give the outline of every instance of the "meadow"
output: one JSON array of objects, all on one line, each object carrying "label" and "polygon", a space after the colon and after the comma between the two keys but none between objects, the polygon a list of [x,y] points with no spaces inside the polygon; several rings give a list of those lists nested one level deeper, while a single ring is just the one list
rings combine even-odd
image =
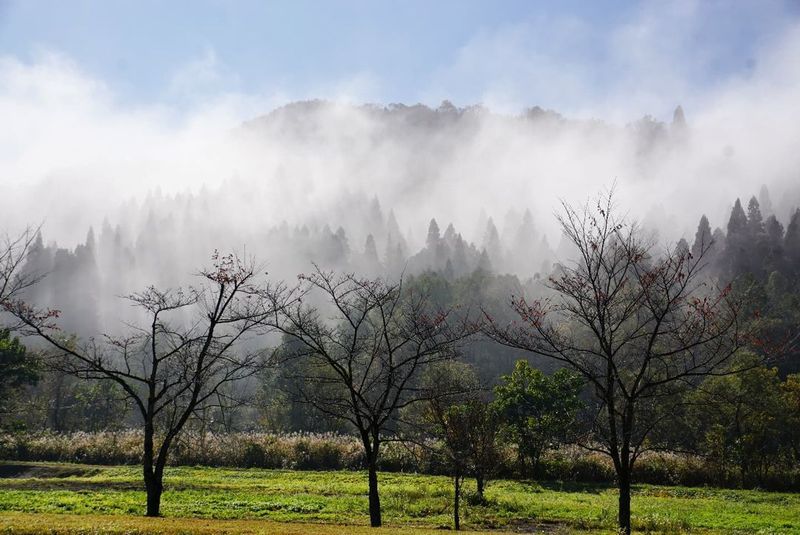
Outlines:
[{"label": "meadow", "polygon": [[[367,479],[361,471],[311,471],[190,467],[171,467],[166,470],[162,519],[143,519],[144,497],[139,466],[105,466],[58,463],[0,463],[0,532],[18,533],[367,533]],[[633,498],[633,530],[646,533],[800,533],[800,494],[696,487],[636,485]],[[475,484],[468,480],[462,526],[468,530],[563,533],[614,533],[617,492],[609,485],[499,480],[488,485],[485,504],[471,499]],[[380,480],[385,523],[382,533],[426,533],[450,527],[452,520],[452,485],[448,477],[402,473],[382,473]]]}]

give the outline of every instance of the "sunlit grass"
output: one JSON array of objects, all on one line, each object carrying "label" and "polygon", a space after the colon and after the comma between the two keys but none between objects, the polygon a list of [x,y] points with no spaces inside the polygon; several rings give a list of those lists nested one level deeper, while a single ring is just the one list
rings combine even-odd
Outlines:
[{"label": "sunlit grass", "polygon": [[[353,526],[367,526],[367,480],[364,473],[347,471],[313,472],[278,470],[177,467],[166,470],[162,511],[170,526],[180,526],[182,521],[198,527],[205,520],[241,521],[230,525],[221,522],[218,529],[251,529],[253,520],[283,523],[320,523]],[[26,519],[50,514],[69,531],[97,515],[135,524],[144,507],[145,495],[141,488],[140,469],[134,466],[108,467],[30,463],[17,470],[15,477],[0,479],[0,526],[31,527]],[[636,486],[633,498],[633,524],[638,531],[665,533],[697,532],[742,533],[800,533],[800,494],[739,490],[650,486]],[[617,491],[609,486],[508,481],[494,481],[487,488],[485,504],[465,499],[463,524],[470,529],[543,529],[570,532],[577,530],[612,532],[615,524]],[[381,475],[380,481],[385,524],[396,527],[450,528],[452,519],[452,487],[448,477],[393,473]],[[474,482],[467,481],[467,494],[474,492]],[[151,529],[143,524],[135,529]]]}]

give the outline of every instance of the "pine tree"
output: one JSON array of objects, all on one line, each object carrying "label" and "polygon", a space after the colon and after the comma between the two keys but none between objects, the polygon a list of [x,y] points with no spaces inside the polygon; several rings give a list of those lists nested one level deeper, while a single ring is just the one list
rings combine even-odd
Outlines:
[{"label": "pine tree", "polygon": [[387,220],[386,229],[387,233],[384,259],[386,268],[389,274],[393,276],[400,274],[404,268],[407,257],[407,250],[406,241],[401,231],[393,210],[390,210]]},{"label": "pine tree", "polygon": [[396,241],[402,238],[402,234],[400,228],[393,210],[390,210],[389,215],[387,221],[387,233],[392,236]]},{"label": "pine tree", "polygon": [[444,233],[443,238],[445,242],[449,245],[454,244],[455,240],[456,233],[453,224],[449,223]]},{"label": "pine tree", "polygon": [[493,263],[500,263],[502,259],[502,247],[498,231],[491,217],[487,221],[486,231],[484,236],[483,245],[484,251],[486,252]]},{"label": "pine tree", "polygon": [[487,253],[486,249],[483,249],[480,254],[477,266],[476,271],[488,273],[492,272],[492,264],[489,256]]},{"label": "pine tree", "polygon": [[773,208],[770,195],[766,185],[762,185],[760,189],[758,199],[762,214],[766,217],[774,214]]},{"label": "pine tree", "polygon": [[758,200],[753,195],[748,204],[747,224],[751,239],[764,233],[764,228],[763,217],[761,213]]},{"label": "pine tree", "polygon": [[727,278],[731,280],[744,273],[749,270],[749,264],[747,248],[750,243],[750,235],[747,215],[746,215],[738,197],[731,212],[727,228],[727,233],[725,245],[725,254],[724,271]]},{"label": "pine tree", "polygon": [[674,142],[680,146],[685,144],[687,141],[688,128],[684,112],[682,106],[678,105],[674,111],[672,122],[670,126],[670,133]]},{"label": "pine tree", "polygon": [[783,226],[777,219],[774,215],[770,215],[767,219],[765,223],[765,231],[769,239],[770,243],[776,244],[780,244],[782,242],[784,235],[784,230]]},{"label": "pine tree", "polygon": [[381,269],[376,246],[374,238],[372,234],[368,234],[365,242],[364,253],[364,260],[365,264],[363,268],[366,274],[370,276],[374,276],[378,275]]},{"label": "pine tree", "polygon": [[788,262],[795,275],[800,275],[800,209],[796,209],[792,215],[787,226],[784,238],[784,251]]},{"label": "pine tree", "polygon": [[429,225],[427,237],[426,242],[426,246],[434,252],[440,240],[440,232],[439,227],[435,219],[431,219]]},{"label": "pine tree", "polygon": [[339,226],[334,236],[335,240],[336,248],[336,253],[335,253],[337,262],[345,262],[349,256],[350,250],[349,243],[347,238],[346,233],[343,227]]},{"label": "pine tree", "polygon": [[452,261],[449,257],[446,262],[443,274],[447,280],[453,280],[455,277],[455,272]]},{"label": "pine tree", "polygon": [[87,237],[85,243],[86,248],[94,253],[96,252],[96,243],[95,234],[93,228],[91,225],[87,233]]},{"label": "pine tree", "polygon": [[386,224],[383,217],[383,213],[377,196],[375,196],[370,203],[369,211],[368,214],[367,227],[368,232],[381,239],[386,235]]},{"label": "pine tree", "polygon": [[32,303],[42,306],[52,306],[53,278],[45,276],[53,270],[53,251],[51,247],[45,247],[41,232],[39,231],[30,247],[25,259],[25,264],[23,268],[24,276],[30,276],[34,278],[44,277],[40,282],[27,290],[28,300]]},{"label": "pine tree", "polygon": [[767,272],[772,272],[776,270],[782,271],[784,266],[784,257],[783,244],[784,230],[782,225],[773,214],[766,219],[765,228],[767,248],[767,255],[764,261],[767,265]]},{"label": "pine tree", "polygon": [[770,248],[758,200],[753,195],[748,204],[748,233],[747,240],[744,244],[745,255],[743,260],[746,264],[747,271],[755,275],[760,279],[766,276],[769,262],[767,262],[770,252]]},{"label": "pine tree", "polygon": [[727,235],[730,240],[733,237],[744,235],[747,228],[748,220],[740,201],[737,197],[727,226]]},{"label": "pine tree", "polygon": [[396,266],[394,257],[396,249],[393,238],[391,233],[387,235],[386,246],[384,257],[384,262],[386,267],[389,272],[393,272]]},{"label": "pine tree", "polygon": [[469,271],[467,255],[467,247],[460,233],[456,237],[454,246],[453,261],[454,274],[457,276],[461,276]]},{"label": "pine tree", "polygon": [[694,242],[691,249],[691,253],[694,258],[698,258],[702,252],[708,249],[712,246],[712,234],[709,222],[706,216],[702,215],[698,225],[698,228],[696,232]]},{"label": "pine tree", "polygon": [[672,125],[673,128],[677,128],[682,130],[686,128],[687,125],[684,111],[681,105],[678,105],[675,109],[673,114]]}]

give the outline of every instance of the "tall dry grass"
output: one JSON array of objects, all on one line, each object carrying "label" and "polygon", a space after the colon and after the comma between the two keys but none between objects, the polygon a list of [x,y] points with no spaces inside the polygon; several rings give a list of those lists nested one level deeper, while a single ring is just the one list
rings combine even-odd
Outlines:
[{"label": "tall dry grass", "polygon": [[[170,455],[169,464],[174,465],[188,465],[309,470],[355,470],[365,467],[363,450],[358,438],[350,435],[301,433],[282,434],[249,432],[225,434],[205,433],[184,433]],[[69,462],[107,465],[124,464],[137,464],[141,462],[142,436],[141,431],[129,430],[116,432],[36,433],[0,433],[0,459],[10,461],[36,461]],[[777,471],[763,482],[743,482],[738,479],[736,470],[722,468],[699,456],[674,453],[647,453],[637,463],[635,471],[636,481],[645,483],[694,486],[705,485],[730,487],[745,486],[800,490],[800,471],[793,469]],[[535,474],[520,474],[515,462],[516,456],[510,447],[496,473],[504,477],[534,477],[538,479],[592,483],[612,483],[614,479],[613,465],[608,457],[573,446],[565,446],[544,455]],[[381,470],[428,473],[444,473],[443,469],[426,449],[396,441],[386,441],[382,447]]]}]

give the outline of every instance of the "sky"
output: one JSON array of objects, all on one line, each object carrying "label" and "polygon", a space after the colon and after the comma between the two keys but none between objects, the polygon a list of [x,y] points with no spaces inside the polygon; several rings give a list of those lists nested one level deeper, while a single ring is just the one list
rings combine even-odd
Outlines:
[{"label": "sky", "polygon": [[[481,102],[509,112],[536,105],[572,114],[626,119],[644,113],[666,118],[676,103],[691,104],[721,84],[751,75],[759,50],[800,19],[800,2],[773,0],[744,1],[680,0],[674,2],[586,1],[366,0],[316,1],[87,1],[0,0],[0,55],[30,65],[54,54],[105,86],[117,101],[128,106],[164,105],[184,111],[221,96],[247,95],[260,104],[308,98],[343,99],[384,103],[396,102],[437,104],[446,98],[461,106]],[[258,111],[247,107],[242,115]]]},{"label": "sky", "polygon": [[[512,123],[486,120],[471,139],[454,136],[426,178],[395,207],[405,226],[435,216],[454,221],[482,211],[500,216],[509,208],[539,207],[539,224],[553,223],[552,209],[562,197],[574,201],[615,181],[641,215],[663,213],[662,221],[676,214],[675,234],[692,233],[701,209],[719,225],[736,197],[748,198],[765,183],[783,200],[783,215],[795,207],[800,161],[800,6],[798,0],[551,1],[454,0],[226,1],[75,1],[0,0],[0,184],[0,229],[46,221],[48,234],[61,243],[75,243],[107,217],[113,221],[129,200],[143,201],[154,189],[169,194],[225,187],[225,181],[237,176],[269,192],[288,190],[284,197],[271,193],[255,211],[297,221],[345,202],[335,193],[357,189],[395,204],[418,163],[413,143],[395,145],[379,136],[379,149],[369,143],[383,126],[349,104],[423,103],[436,108],[444,99],[462,107],[481,103],[497,114],[515,115],[534,105],[554,110],[590,129],[598,119],[616,133],[597,137],[577,129],[531,140]],[[321,146],[299,146],[278,133],[268,145],[244,146],[233,135],[242,124],[295,100],[322,99],[345,105],[314,118]],[[647,115],[668,123],[677,105],[683,106],[692,134],[685,153],[664,153],[645,170],[635,158],[641,151],[626,126]],[[236,208],[230,212],[250,222],[248,213]],[[439,202],[456,194],[457,202]]]}]

